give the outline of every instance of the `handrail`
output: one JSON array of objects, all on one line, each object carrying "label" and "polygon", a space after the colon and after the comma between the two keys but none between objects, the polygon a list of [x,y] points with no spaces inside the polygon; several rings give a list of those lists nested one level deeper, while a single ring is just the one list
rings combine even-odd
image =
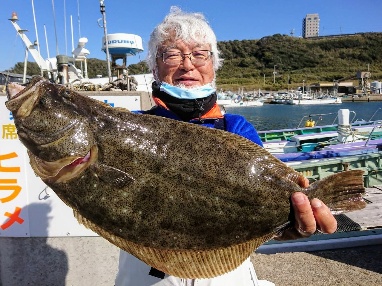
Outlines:
[{"label": "handrail", "polygon": [[[332,125],[335,125],[336,122],[338,117],[338,113],[331,112],[333,113],[317,114],[311,114],[303,116],[301,120],[296,128],[300,128],[301,123],[307,118],[317,117],[317,116],[321,117],[327,115],[331,115],[336,114],[336,116],[333,121]],[[353,122],[356,116],[356,112],[355,111],[351,111],[349,112],[354,114],[354,115],[350,122],[351,123]]]},{"label": "handrail", "polygon": [[370,122],[372,119],[379,110],[382,109],[382,108],[378,108],[374,113],[369,120]]},{"label": "handrail", "polygon": [[354,115],[351,121],[349,122],[352,123],[353,123],[356,116],[356,112],[355,111],[351,111],[349,112],[354,114]]},{"label": "handrail", "polygon": [[373,133],[376,128],[382,128],[382,125],[378,125],[374,126],[372,130],[369,134],[368,139],[366,141],[364,146],[367,146],[371,138],[372,133]]}]

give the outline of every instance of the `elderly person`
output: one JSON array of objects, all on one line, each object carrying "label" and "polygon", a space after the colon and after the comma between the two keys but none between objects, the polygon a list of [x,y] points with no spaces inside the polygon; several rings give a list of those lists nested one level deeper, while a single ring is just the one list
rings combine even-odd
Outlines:
[{"label": "elderly person", "polygon": [[[217,46],[217,41],[214,33],[202,15],[198,13],[184,13],[179,8],[173,7],[163,22],[156,27],[150,37],[147,61],[149,67],[152,71],[155,79],[153,86],[153,96],[156,106],[147,111],[140,111],[143,113],[175,119],[212,128],[219,128],[242,136],[262,146],[262,143],[254,127],[241,116],[230,114],[223,114],[216,103],[217,98],[215,87],[216,71],[222,63]],[[252,264],[249,258],[241,265],[233,271],[211,279],[188,279],[170,276],[147,265],[128,253],[120,251],[119,270],[116,280],[116,286],[170,286],[192,285],[205,286],[225,286],[274,285],[273,283],[263,280],[258,280]],[[290,239],[309,236],[319,228],[322,232],[331,233],[336,230],[336,221],[326,206],[318,199],[309,200],[303,193],[294,193],[291,198],[291,202],[295,218],[295,228],[285,232],[280,239]],[[306,179],[302,177],[301,186],[305,187],[309,184]]]}]

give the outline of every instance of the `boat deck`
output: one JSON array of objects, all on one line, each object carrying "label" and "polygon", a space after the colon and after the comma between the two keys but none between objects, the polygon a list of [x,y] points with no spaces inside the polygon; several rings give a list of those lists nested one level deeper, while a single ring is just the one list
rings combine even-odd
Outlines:
[{"label": "boat deck", "polygon": [[309,164],[309,160],[340,157],[343,158],[356,155],[362,155],[381,152],[382,146],[382,139],[376,139],[376,140],[353,142],[351,143],[330,145],[319,151],[301,152],[288,153],[280,154],[275,154],[281,161],[286,162],[290,162],[297,161],[302,164],[306,163]]},{"label": "boat deck", "polygon": [[287,140],[293,136],[297,135],[314,134],[332,131],[337,131],[337,125],[324,125],[326,126],[321,126],[305,128],[304,127],[298,128],[289,129],[275,130],[260,131],[258,132],[260,137],[263,142],[274,141]]}]

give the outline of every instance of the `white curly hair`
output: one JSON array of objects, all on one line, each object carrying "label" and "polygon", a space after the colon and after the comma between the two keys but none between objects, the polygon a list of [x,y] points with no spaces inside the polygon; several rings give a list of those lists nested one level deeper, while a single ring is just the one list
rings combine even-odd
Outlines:
[{"label": "white curly hair", "polygon": [[179,39],[186,43],[192,42],[203,45],[204,44],[209,44],[211,48],[213,65],[215,72],[222,64],[222,60],[219,56],[219,52],[217,46],[217,39],[212,29],[202,13],[188,13],[184,12],[179,8],[175,6],[172,6],[169,13],[161,23],[157,25],[151,34],[148,46],[148,52],[146,62],[149,68],[154,74],[156,77],[157,64],[156,60],[160,47],[168,40]]}]

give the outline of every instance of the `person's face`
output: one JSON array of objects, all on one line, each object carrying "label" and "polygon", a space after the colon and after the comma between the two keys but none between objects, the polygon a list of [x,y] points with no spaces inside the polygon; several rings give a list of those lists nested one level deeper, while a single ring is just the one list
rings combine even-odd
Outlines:
[{"label": "person's face", "polygon": [[162,57],[162,52],[170,50],[178,50],[184,54],[188,54],[194,51],[201,50],[210,50],[210,46],[207,44],[203,45],[195,44],[187,44],[180,40],[176,40],[170,44],[164,44],[159,50],[160,55],[157,59],[157,75],[159,80],[175,86],[181,85],[185,87],[193,87],[202,86],[206,84],[211,83],[214,79],[215,74],[211,56],[203,66],[194,67],[189,57],[185,57],[183,61],[177,66],[170,66],[163,62]]}]

